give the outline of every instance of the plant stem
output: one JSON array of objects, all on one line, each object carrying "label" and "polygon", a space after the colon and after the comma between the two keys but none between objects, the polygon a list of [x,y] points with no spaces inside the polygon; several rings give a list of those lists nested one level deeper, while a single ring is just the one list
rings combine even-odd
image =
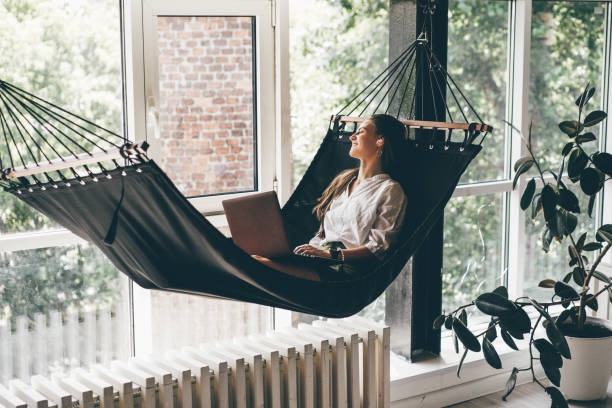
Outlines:
[{"label": "plant stem", "polygon": [[578,313],[578,327],[582,330],[583,324],[582,315],[584,312],[586,292],[588,285],[593,273],[599,265],[601,261],[607,252],[612,246],[612,242],[609,242],[603,250],[602,250],[593,264],[584,282],[581,292],[580,299],[580,303]]},{"label": "plant stem", "polygon": [[547,184],[545,181],[541,168],[532,150],[531,141],[532,128],[533,122],[530,122],[529,129],[529,133],[528,138],[529,142],[525,144],[530,155],[533,160],[536,167],[541,178],[543,185]]},{"label": "plant stem", "polygon": [[533,345],[534,338],[535,332],[542,318],[542,314],[539,314],[538,318],[535,324],[533,330],[532,328],[529,344],[530,361],[530,365],[529,369],[531,370],[533,380],[537,383],[544,389],[547,388],[536,378],[535,374],[535,371],[533,367],[533,360],[534,360],[532,347]]}]

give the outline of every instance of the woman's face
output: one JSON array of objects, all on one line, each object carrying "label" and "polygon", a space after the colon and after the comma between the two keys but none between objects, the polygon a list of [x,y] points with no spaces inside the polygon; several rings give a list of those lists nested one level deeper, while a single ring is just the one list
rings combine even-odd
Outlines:
[{"label": "woman's face", "polygon": [[377,152],[384,142],[381,136],[376,133],[374,122],[371,120],[365,120],[354,134],[350,136],[352,144],[349,154],[351,157],[363,160],[373,159],[377,158]]}]

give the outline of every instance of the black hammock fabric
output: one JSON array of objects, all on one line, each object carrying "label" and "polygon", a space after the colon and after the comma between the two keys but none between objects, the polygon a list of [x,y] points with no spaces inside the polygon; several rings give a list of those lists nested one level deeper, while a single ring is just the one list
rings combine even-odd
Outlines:
[{"label": "black hammock fabric", "polygon": [[[55,221],[99,247],[118,269],[126,274],[142,287],[239,300],[329,317],[345,317],[356,313],[377,298],[395,278],[440,216],[463,172],[482,147],[455,143],[419,144],[408,139],[403,151],[394,153],[401,155],[400,166],[391,173],[402,185],[408,199],[407,214],[399,242],[376,268],[350,280],[317,282],[286,275],[260,263],[236,246],[213,226],[184,197],[160,168],[152,161],[116,169],[109,172],[111,179],[100,175],[98,182],[55,183],[58,188],[6,189]],[[337,173],[358,164],[347,155],[350,148],[349,133],[330,129],[303,178],[281,211],[293,245],[307,242],[320,225],[311,212],[317,199]],[[119,203],[116,236],[112,245],[105,245],[104,241]]]}]

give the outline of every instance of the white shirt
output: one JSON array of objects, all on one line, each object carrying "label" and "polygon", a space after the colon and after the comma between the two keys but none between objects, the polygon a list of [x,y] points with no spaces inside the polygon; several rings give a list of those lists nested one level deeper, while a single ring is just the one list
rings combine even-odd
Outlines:
[{"label": "white shirt", "polygon": [[364,246],[370,250],[377,258],[382,259],[387,249],[394,244],[400,232],[406,209],[406,196],[400,184],[385,173],[381,173],[363,180],[354,188],[353,192],[349,195],[350,186],[338,197],[331,204],[324,218],[325,239],[318,236],[313,237],[308,243],[319,248],[328,242],[340,241],[349,249]]}]

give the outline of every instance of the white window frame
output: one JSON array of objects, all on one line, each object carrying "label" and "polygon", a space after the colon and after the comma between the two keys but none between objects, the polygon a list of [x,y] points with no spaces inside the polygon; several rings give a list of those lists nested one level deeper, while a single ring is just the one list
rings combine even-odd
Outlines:
[{"label": "white window frame", "polygon": [[257,184],[254,191],[243,193],[231,193],[191,198],[190,201],[195,208],[206,215],[220,214],[223,210],[220,201],[261,191],[269,191],[276,187],[277,174],[276,139],[277,128],[275,72],[276,67],[275,60],[274,4],[269,0],[229,0],[218,2],[191,0],[178,0],[170,2],[165,0],[139,0],[131,2],[130,18],[126,18],[126,48],[128,72],[132,74],[127,78],[128,98],[128,133],[137,140],[147,139],[150,145],[149,156],[154,159],[160,158],[159,139],[156,135],[159,96],[157,35],[155,31],[155,19],[159,16],[167,15],[178,16],[246,16],[255,18],[254,56],[255,60],[257,121],[255,130],[257,137],[255,146],[257,169]]}]

